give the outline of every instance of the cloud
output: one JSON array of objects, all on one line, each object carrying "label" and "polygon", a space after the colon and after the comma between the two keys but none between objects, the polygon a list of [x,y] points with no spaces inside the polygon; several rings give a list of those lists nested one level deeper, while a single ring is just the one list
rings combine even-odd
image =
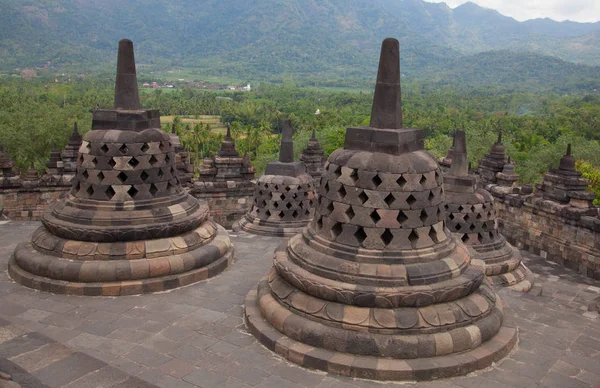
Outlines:
[{"label": "cloud", "polygon": [[[565,20],[569,20],[581,22],[593,22],[600,21],[600,0],[470,0],[478,5],[496,10],[504,15],[512,17],[520,21],[537,18],[549,18],[560,21]],[[445,2],[453,8],[468,1],[466,0],[446,0]],[[442,2],[438,0],[424,0],[430,2]]]}]

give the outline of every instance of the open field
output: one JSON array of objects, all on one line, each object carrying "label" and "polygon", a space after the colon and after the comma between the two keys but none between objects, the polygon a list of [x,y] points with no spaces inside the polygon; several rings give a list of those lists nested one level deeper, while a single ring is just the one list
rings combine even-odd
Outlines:
[{"label": "open field", "polygon": [[185,124],[194,125],[199,123],[206,124],[210,125],[211,130],[225,134],[226,132],[226,124],[221,122],[221,116],[201,115],[196,116],[161,116],[161,121],[163,124],[168,123],[172,123],[175,117],[180,117],[181,122]]}]

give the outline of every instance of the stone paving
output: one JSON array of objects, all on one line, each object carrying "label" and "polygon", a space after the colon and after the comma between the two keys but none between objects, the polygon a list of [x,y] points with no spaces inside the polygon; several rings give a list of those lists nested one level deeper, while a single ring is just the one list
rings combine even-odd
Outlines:
[{"label": "stone paving", "polygon": [[119,387],[123,388],[144,387],[190,388],[195,387],[317,387],[321,388],[382,386],[453,387],[600,387],[600,318],[593,301],[600,296],[600,283],[525,252],[523,261],[536,275],[536,283],[543,286],[543,295],[524,294],[506,289],[498,291],[519,326],[519,344],[510,355],[492,368],[465,377],[422,383],[381,383],[340,377],[301,369],[274,355],[263,347],[246,331],[242,317],[242,306],[247,293],[270,268],[273,250],[283,239],[242,233],[231,236],[236,252],[235,261],[228,270],[213,279],[166,293],[115,298],[54,295],[29,289],[10,281],[6,272],[7,260],[18,242],[25,241],[38,226],[38,222],[8,222],[0,226],[0,370],[10,373],[22,387]]}]

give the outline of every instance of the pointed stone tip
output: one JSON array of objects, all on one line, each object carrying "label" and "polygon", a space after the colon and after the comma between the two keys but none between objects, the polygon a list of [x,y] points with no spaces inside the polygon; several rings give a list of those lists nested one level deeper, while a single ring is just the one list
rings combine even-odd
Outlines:
[{"label": "pointed stone tip", "polygon": [[226,137],[224,138],[229,139],[233,138],[231,136],[231,132],[230,123],[227,123],[227,128]]},{"label": "pointed stone tip", "polygon": [[387,38],[382,42],[378,73],[374,96],[371,116],[370,127],[382,129],[398,129],[402,128],[401,89],[400,84],[400,54],[399,41],[394,38]]},{"label": "pointed stone tip", "polygon": [[313,127],[311,138],[311,140],[316,140],[316,131]]},{"label": "pointed stone tip", "polygon": [[567,149],[566,157],[567,156],[571,156],[571,144],[568,144]]},{"label": "pointed stone tip", "polygon": [[136,72],[133,43],[128,39],[122,39],[119,43],[118,52],[116,81],[115,86],[115,109],[132,110],[136,110],[140,109],[140,104]]},{"label": "pointed stone tip", "polygon": [[455,133],[455,141],[454,152],[451,166],[450,170],[450,174],[454,176],[467,176],[470,168],[467,159],[466,138],[464,130],[457,130]]},{"label": "pointed stone tip", "polygon": [[498,135],[497,144],[501,144],[502,142],[502,132],[499,132]]},{"label": "pointed stone tip", "polygon": [[283,120],[281,144],[280,149],[280,157],[279,161],[285,163],[289,163],[294,161],[293,146],[293,141],[292,139],[293,131],[290,119]]}]

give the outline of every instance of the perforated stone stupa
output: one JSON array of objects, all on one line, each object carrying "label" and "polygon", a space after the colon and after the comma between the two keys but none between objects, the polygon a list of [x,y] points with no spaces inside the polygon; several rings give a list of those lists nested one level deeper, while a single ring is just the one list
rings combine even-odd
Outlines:
[{"label": "perforated stone stupa", "polygon": [[10,158],[9,154],[5,151],[3,146],[0,143],[0,188],[5,188],[18,187],[20,184],[20,179],[15,173],[13,168],[15,164]]},{"label": "perforated stone stupa", "polygon": [[257,182],[251,210],[234,226],[234,230],[241,229],[251,233],[275,236],[291,236],[301,231],[313,218],[315,202],[314,180],[306,171],[306,166],[301,162],[294,162],[291,121],[285,119],[283,126],[279,161],[271,162],[266,166],[265,174],[260,177]]},{"label": "perforated stone stupa", "polygon": [[77,174],[68,198],[55,205],[42,219],[43,225],[33,235],[30,242],[19,245],[9,263],[9,273],[14,280],[26,286],[56,293],[87,295],[126,295],[168,290],[199,281],[215,275],[225,269],[232,260],[233,250],[226,231],[208,219],[208,206],[185,193],[177,176],[174,149],[168,134],[161,130],[159,111],[140,109],[132,41],[122,40],[119,44],[115,93],[115,108],[111,110],[97,110],[93,111],[92,130],[85,135],[77,158]]},{"label": "perforated stone stupa", "polygon": [[475,176],[468,176],[466,141],[464,131],[457,131],[455,137],[455,148],[451,168],[448,174],[444,175],[444,187],[446,198],[446,225],[453,234],[469,247],[471,258],[484,261],[486,274],[493,285],[508,286],[514,289],[525,292],[530,290],[534,282],[532,273],[523,265],[521,255],[518,249],[510,245],[497,229],[495,209],[493,204],[494,198],[488,191],[477,187],[477,180]]},{"label": "perforated stone stupa", "polygon": [[473,266],[466,246],[448,233],[445,227],[444,200],[440,170],[437,163],[424,148],[424,136],[422,130],[403,128],[400,92],[399,43],[395,38],[383,41],[370,127],[347,128],[344,147],[332,153],[326,164],[320,188],[319,202],[314,219],[304,231],[280,246],[274,254],[274,267],[246,297],[245,318],[250,330],[267,348],[302,366],[355,377],[386,380],[422,380],[466,374],[476,369],[485,368],[508,353],[515,343],[517,336],[516,328],[504,320],[501,302],[485,279],[483,266]]},{"label": "perforated stone stupa", "polygon": [[507,161],[507,158],[504,145],[502,143],[502,134],[499,132],[497,141],[493,145],[490,152],[483,157],[479,162],[479,173],[482,185],[484,186],[491,183],[497,183],[497,173],[502,172]]},{"label": "perforated stone stupa", "polygon": [[194,176],[194,167],[193,163],[190,159],[189,154],[183,146],[179,137],[176,132],[175,124],[173,124],[171,130],[170,141],[172,145],[175,152],[175,164],[177,171],[178,176],[181,183],[184,187],[191,187]]}]

